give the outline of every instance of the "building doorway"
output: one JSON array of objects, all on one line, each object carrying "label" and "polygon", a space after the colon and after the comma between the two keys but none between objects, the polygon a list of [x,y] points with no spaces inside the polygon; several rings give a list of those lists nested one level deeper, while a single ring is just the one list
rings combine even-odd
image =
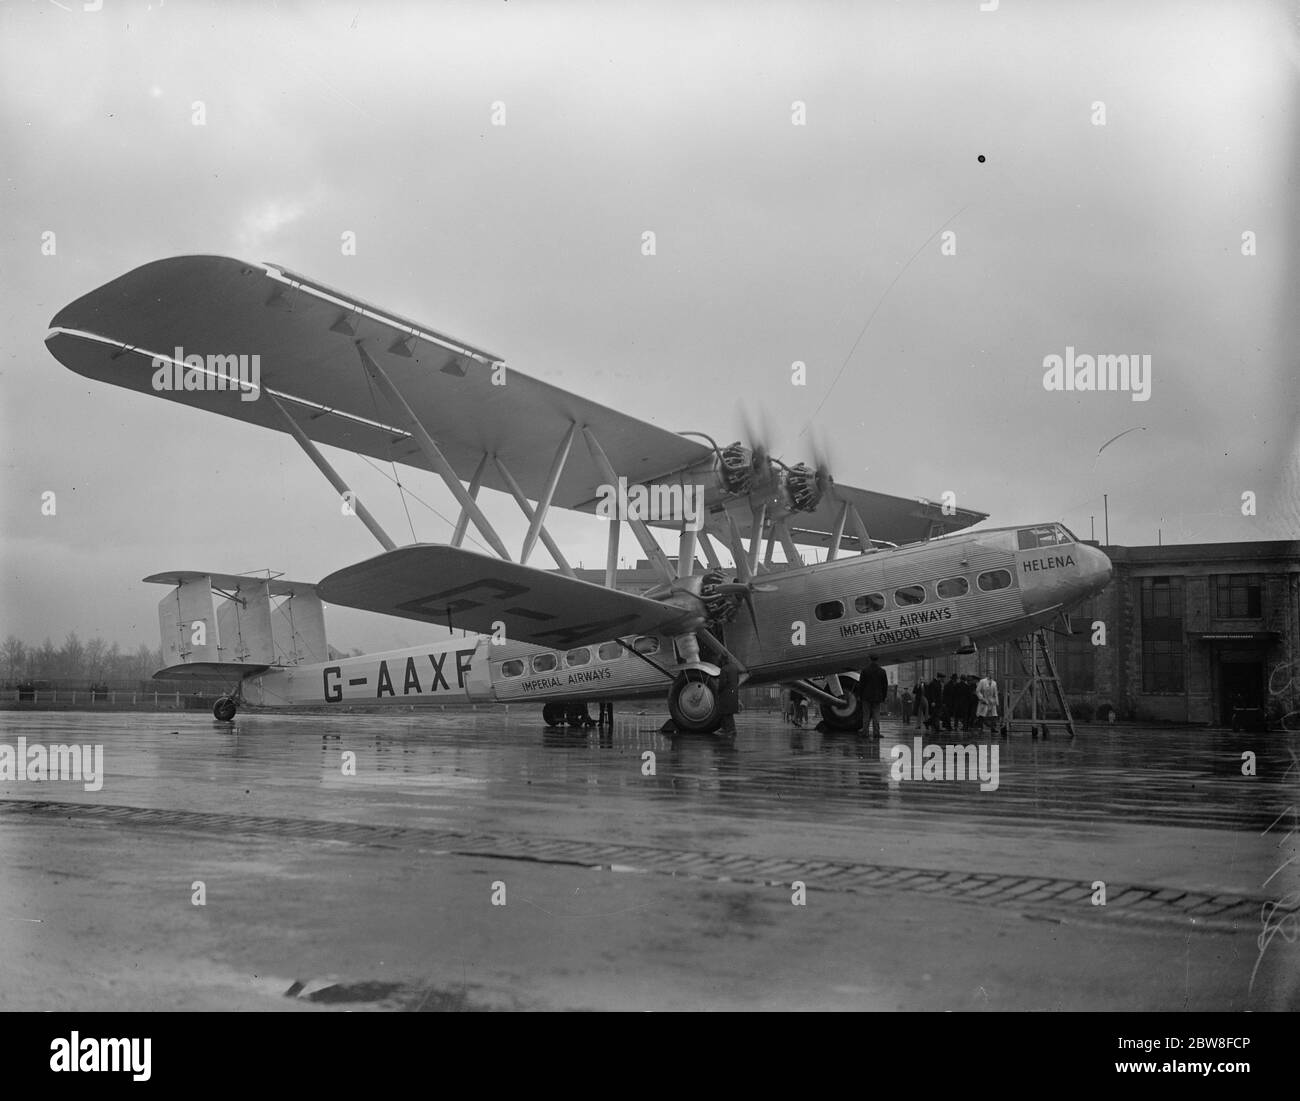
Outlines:
[{"label": "building doorway", "polygon": [[1265,702],[1264,679],[1264,662],[1248,657],[1244,660],[1226,660],[1226,655],[1220,655],[1218,695],[1220,721],[1225,725],[1230,725],[1234,708],[1262,708]]}]

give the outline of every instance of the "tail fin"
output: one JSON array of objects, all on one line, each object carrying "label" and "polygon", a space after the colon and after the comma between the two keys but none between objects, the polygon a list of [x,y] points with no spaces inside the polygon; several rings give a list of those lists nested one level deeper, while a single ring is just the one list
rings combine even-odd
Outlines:
[{"label": "tail fin", "polygon": [[[159,604],[160,633],[166,674],[173,676],[191,666],[190,676],[229,676],[229,672],[263,670],[273,665],[292,665],[329,660],[322,604],[313,585],[276,578],[186,571],[176,571],[148,576],[144,581],[176,586]],[[223,599],[214,616],[214,592]]]}]

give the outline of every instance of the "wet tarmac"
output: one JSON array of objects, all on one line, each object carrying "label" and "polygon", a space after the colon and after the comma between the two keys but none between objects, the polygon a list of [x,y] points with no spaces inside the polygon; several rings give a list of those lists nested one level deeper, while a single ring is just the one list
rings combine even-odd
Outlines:
[{"label": "wet tarmac", "polygon": [[982,739],[977,734],[929,736],[932,742],[998,746],[996,784],[895,775],[893,746],[913,748],[918,729],[886,721],[880,741],[793,728],[776,716],[742,714],[736,739],[659,734],[663,714],[621,714],[613,732],[545,730],[535,714],[478,713],[241,714],[232,729],[199,714],[0,713],[0,746],[103,745],[103,782],[0,778],[0,1009],[639,1009],[1267,1010],[1300,1008],[1300,768],[1296,735],[1084,726],[1077,737]]}]

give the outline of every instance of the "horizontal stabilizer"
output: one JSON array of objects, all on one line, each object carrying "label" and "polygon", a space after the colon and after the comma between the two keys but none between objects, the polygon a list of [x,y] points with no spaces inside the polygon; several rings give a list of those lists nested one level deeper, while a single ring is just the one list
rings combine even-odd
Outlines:
[{"label": "horizontal stabilizer", "polygon": [[254,575],[243,575],[201,571],[167,571],[144,577],[143,582],[178,586],[188,581],[208,579],[212,588],[234,592],[246,590],[251,586],[264,585],[270,597],[292,596],[316,590],[314,584],[289,580],[281,578],[268,579]]},{"label": "horizontal stabilizer", "polygon": [[490,634],[503,625],[508,639],[558,650],[632,634],[647,633],[675,634],[694,625],[694,615],[674,606],[602,586],[444,545],[418,544],[400,548],[326,576],[316,587],[321,597],[330,603]]},{"label": "horizontal stabilizer", "polygon": [[185,679],[203,681],[216,681],[228,684],[252,675],[267,671],[271,666],[260,664],[225,662],[196,662],[174,665],[160,670],[153,675],[154,679],[167,680],[178,680]]}]

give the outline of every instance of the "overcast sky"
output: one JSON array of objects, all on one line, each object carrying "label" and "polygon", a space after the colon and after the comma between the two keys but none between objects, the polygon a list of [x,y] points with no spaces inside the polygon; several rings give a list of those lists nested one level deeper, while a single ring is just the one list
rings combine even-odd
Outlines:
[{"label": "overcast sky", "polygon": [[[134,267],[173,254],[214,253],[279,264],[502,355],[510,366],[669,428],[737,438],[742,403],[766,418],[773,448],[788,461],[811,457],[810,420],[842,483],[936,500],[947,490],[998,525],[1060,518],[1086,538],[1109,493],[1111,541],[1129,545],[1300,537],[1297,365],[1297,27],[1285,4],[1010,3],[982,13],[978,3],[307,4],[48,3],[0,8],[2,169],[0,634],[157,644],[156,603],[164,591],[138,579],[160,569],[276,570],[309,582],[379,549],[289,437],[80,378],[54,361],[43,345],[49,319],[66,303]],[[1076,352],[1150,354],[1151,396],[1045,391],[1044,357]],[[429,635],[423,625],[331,609],[330,641],[345,648],[413,645]],[[359,458],[330,454],[390,532],[412,536],[398,493]],[[408,470],[403,479],[441,515],[409,501],[416,539],[447,541],[457,508],[435,476]],[[605,533],[595,519],[552,512],[551,528],[575,562],[600,563]],[[504,497],[485,495],[486,509],[517,547],[527,525]],[[794,360],[808,366],[807,386],[790,385]],[[45,490],[57,492],[57,515],[40,515]],[[1243,492],[1257,494],[1257,516],[1242,516]],[[656,234],[656,255],[641,254],[644,231]]]}]

